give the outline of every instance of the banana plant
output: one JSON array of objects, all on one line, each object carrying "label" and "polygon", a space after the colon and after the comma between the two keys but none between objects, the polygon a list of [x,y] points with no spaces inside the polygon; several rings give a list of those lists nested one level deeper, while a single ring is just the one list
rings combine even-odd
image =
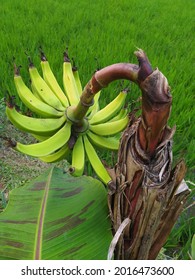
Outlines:
[{"label": "banana plant", "polygon": [[[135,52],[139,65],[128,63],[117,63],[96,71],[84,88],[82,88],[77,68],[71,64],[67,51],[64,53],[63,74],[63,80],[64,92],[60,87],[51,69],[45,54],[41,50],[41,57],[42,77],[29,57],[29,72],[31,80],[31,90],[25,83],[20,74],[20,68],[15,65],[14,80],[18,95],[22,102],[34,113],[35,117],[25,115],[18,111],[11,97],[7,99],[6,113],[10,121],[18,128],[29,133],[37,139],[38,143],[25,144],[10,140],[11,146],[18,151],[46,162],[54,162],[64,159],[70,160],[69,174],[80,179],[85,172],[85,163],[87,158],[98,177],[107,187],[109,216],[111,221],[113,240],[109,239],[108,259],[152,259],[156,257],[181,211],[184,203],[190,191],[184,180],[186,166],[182,160],[172,171],[172,153],[171,148],[174,129],[168,128],[167,123],[171,111],[172,98],[167,79],[158,69],[153,70],[151,65],[146,55],[141,49]],[[117,79],[130,80],[138,85],[142,93],[142,115],[137,118],[133,112],[128,113],[124,105],[127,94],[127,90],[122,90],[115,99],[100,110],[99,101],[102,94],[102,89]],[[102,162],[96,150],[98,147],[118,151],[118,159],[114,168],[108,168]],[[44,232],[50,231],[43,222],[40,227],[36,226],[36,231],[42,230],[40,241],[44,239]],[[6,220],[4,217],[1,223],[0,236],[7,234]],[[44,203],[47,196],[48,187],[47,186],[41,202]],[[105,210],[101,217],[103,222],[108,215]],[[6,248],[6,242],[11,243],[3,239],[2,248]],[[72,257],[82,258],[82,253]],[[120,139],[116,135],[124,131]],[[92,252],[88,258],[94,258],[94,252]],[[54,219],[64,219],[53,215]],[[39,252],[39,256],[49,257]],[[17,220],[10,220],[17,225]],[[41,213],[45,209],[42,204]],[[66,227],[62,233],[66,235]],[[7,250],[3,249],[4,257]],[[82,198],[78,194],[78,201]],[[6,214],[6,209],[2,216]],[[22,232],[25,227],[21,227]],[[105,254],[101,257],[105,259]]]}]

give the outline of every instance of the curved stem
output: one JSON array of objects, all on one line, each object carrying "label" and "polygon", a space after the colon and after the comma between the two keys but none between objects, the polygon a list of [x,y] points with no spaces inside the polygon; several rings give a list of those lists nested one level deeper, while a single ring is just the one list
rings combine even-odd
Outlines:
[{"label": "curved stem", "polygon": [[128,63],[117,63],[119,64],[114,64],[106,67],[96,72],[92,77],[85,87],[80,98],[80,100],[78,104],[74,109],[74,115],[75,119],[79,119],[84,117],[86,114],[91,105],[92,107],[95,94],[99,92],[102,88],[106,87],[112,82],[116,80],[122,79],[126,79],[135,82],[137,82],[138,76],[138,72],[139,68],[137,65]]},{"label": "curved stem", "polygon": [[163,136],[163,132],[168,120],[171,108],[172,99],[166,77],[157,69],[153,71],[150,63],[145,53],[140,48],[135,53],[139,63],[139,65],[127,63],[119,63],[108,66],[96,72],[87,84],[84,89],[77,107],[71,108],[73,117],[79,125],[79,120],[82,120],[86,114],[89,108],[93,103],[94,95],[103,88],[108,86],[112,82],[119,79],[126,79],[138,84],[142,92],[142,122],[139,128],[139,138],[140,144],[144,151],[148,153],[152,156],[157,146],[160,142]]},{"label": "curved stem", "polygon": [[96,93],[101,89],[108,86],[110,83],[116,80],[122,79],[129,80],[135,82],[137,82],[138,76],[139,66],[135,65],[136,64],[124,63],[118,63],[106,67],[100,70],[95,73],[92,79],[93,83],[93,89],[92,87],[93,93]]},{"label": "curved stem", "polygon": [[84,117],[89,108],[93,103],[93,99],[95,94],[99,92],[102,88],[106,87],[112,82],[116,80],[122,79],[129,80],[138,84],[146,79],[152,72],[152,68],[148,59],[144,52],[140,48],[135,53],[139,63],[139,66],[135,64],[127,63],[119,63],[108,66],[96,72],[92,77],[85,87],[82,93],[79,104],[74,108],[74,115],[76,119],[81,119],[79,118]]}]

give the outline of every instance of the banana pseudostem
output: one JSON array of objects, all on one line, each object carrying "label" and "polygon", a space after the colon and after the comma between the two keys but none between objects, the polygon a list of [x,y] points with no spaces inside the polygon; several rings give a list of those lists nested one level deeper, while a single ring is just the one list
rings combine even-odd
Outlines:
[{"label": "banana pseudostem", "polygon": [[[140,118],[135,118],[132,112],[129,124],[121,137],[117,163],[112,173],[113,180],[116,184],[116,191],[109,196],[109,207],[113,225],[113,229],[114,239],[118,234],[119,230],[124,221],[128,221],[115,246],[114,254],[116,259],[155,259],[166,240],[173,226],[181,212],[190,190],[183,179],[185,175],[186,169],[184,162],[180,161],[173,170],[172,167],[172,138],[176,128],[171,129],[166,125],[171,111],[172,98],[166,77],[157,69],[153,71],[147,58],[143,51],[139,50],[135,53],[138,58],[139,64],[136,81],[142,92],[142,114]],[[113,247],[109,250],[113,253]]]}]

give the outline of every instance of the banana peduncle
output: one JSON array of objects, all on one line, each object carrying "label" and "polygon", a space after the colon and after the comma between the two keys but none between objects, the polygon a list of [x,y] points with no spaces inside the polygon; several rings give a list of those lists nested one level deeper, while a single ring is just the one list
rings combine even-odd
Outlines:
[{"label": "banana peduncle", "polygon": [[[119,63],[108,66],[102,69],[95,72],[95,73],[85,87],[80,98],[80,100],[77,106],[73,108],[71,113],[75,120],[81,120],[86,114],[90,106],[92,106],[94,102],[94,98],[95,94],[99,92],[103,88],[108,86],[112,82],[116,80],[123,79],[129,80],[136,83],[143,81],[146,77],[152,73],[152,69],[148,59],[143,51],[139,49],[135,54],[139,62],[139,66],[135,64],[127,63]],[[67,51],[64,54],[64,60],[68,59]]]},{"label": "banana peduncle", "polygon": [[108,66],[96,72],[92,77],[85,87],[80,98],[79,104],[72,109],[72,119],[77,120],[83,119],[87,112],[90,106],[92,106],[95,94],[99,92],[103,88],[108,86],[112,82],[119,79],[124,79],[132,81],[138,85],[142,92],[142,122],[139,128],[139,132],[140,144],[143,149],[152,156],[158,144],[161,140],[163,136],[163,132],[170,114],[172,99],[166,77],[157,69],[153,70],[149,61],[145,53],[140,48],[134,53],[139,61],[139,65],[127,63],[119,63]]}]

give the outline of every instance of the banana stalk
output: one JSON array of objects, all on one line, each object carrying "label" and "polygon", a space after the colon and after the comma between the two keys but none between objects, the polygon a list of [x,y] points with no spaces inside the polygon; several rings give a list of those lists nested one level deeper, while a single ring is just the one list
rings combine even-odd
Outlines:
[{"label": "banana stalk", "polygon": [[120,79],[126,79],[132,81],[136,83],[138,79],[138,72],[139,68],[137,65],[128,63],[118,63],[106,67],[96,72],[84,88],[79,102],[75,107],[71,107],[70,114],[71,112],[71,120],[77,122],[82,119],[83,119],[87,112],[90,106],[94,105],[94,97],[102,88],[106,87],[113,81]]}]

